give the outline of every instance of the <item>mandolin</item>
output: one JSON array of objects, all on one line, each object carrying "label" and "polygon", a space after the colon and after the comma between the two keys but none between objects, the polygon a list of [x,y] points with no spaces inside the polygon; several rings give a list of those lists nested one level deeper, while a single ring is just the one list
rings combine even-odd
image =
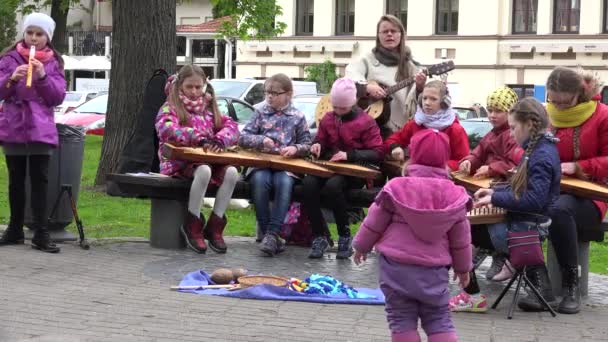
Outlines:
[{"label": "mandolin", "polygon": [[[359,98],[358,102],[358,106],[366,111],[369,115],[375,119],[379,125],[383,125],[387,123],[390,117],[390,101],[392,101],[391,95],[398,91],[415,83],[415,76],[399,82],[392,86],[388,86],[372,80],[367,83],[372,84],[378,84],[383,88],[386,94],[385,98],[377,100],[367,96]],[[454,61],[448,61],[438,64],[432,65],[423,70],[427,76],[441,75],[455,69]],[[329,95],[324,95],[318,103],[316,110],[316,117],[317,127],[324,114],[333,110],[330,97]]]}]

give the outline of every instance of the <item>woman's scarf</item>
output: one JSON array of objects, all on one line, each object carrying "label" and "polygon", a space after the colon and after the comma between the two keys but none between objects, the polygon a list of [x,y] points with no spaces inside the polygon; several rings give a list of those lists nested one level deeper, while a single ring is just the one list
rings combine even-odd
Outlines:
[{"label": "woman's scarf", "polygon": [[397,66],[399,62],[400,56],[398,51],[389,50],[381,46],[378,46],[374,48],[373,47],[372,52],[378,61],[384,65],[389,66]]},{"label": "woman's scarf", "polygon": [[189,98],[185,96],[180,90],[179,97],[183,104],[186,110],[190,113],[199,114],[199,115],[204,113],[206,108],[206,104],[203,96],[198,97],[194,100]]},{"label": "woman's scarf", "polygon": [[588,102],[581,103],[573,107],[561,110],[557,108],[551,103],[547,103],[547,109],[552,126],[558,128],[566,128],[577,127],[581,125],[592,116],[596,109],[597,105],[597,101],[586,101]]},{"label": "woman's scarf", "polygon": [[[40,62],[45,63],[49,61],[50,59],[54,57],[54,51],[47,46],[45,48],[41,50],[37,50],[35,54],[35,59],[39,60]],[[23,42],[19,42],[16,46],[17,51],[25,60],[29,60],[29,55],[30,51],[29,48],[27,48]]]},{"label": "woman's scarf", "polygon": [[434,114],[425,114],[420,106],[418,106],[414,118],[415,122],[419,125],[421,125],[427,128],[442,130],[448,127],[453,124],[456,118],[455,112],[450,108],[444,110],[440,110]]}]

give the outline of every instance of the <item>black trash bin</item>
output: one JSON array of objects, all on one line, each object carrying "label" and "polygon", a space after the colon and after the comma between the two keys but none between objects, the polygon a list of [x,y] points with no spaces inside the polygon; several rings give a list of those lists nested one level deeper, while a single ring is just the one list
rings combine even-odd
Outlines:
[{"label": "black trash bin", "polygon": [[[78,239],[75,236],[64,229],[73,221],[73,215],[70,202],[67,193],[63,193],[55,213],[49,217],[55,203],[61,191],[63,185],[71,185],[74,200],[77,204],[80,186],[84,153],[85,132],[83,127],[60,124],[56,124],[59,138],[59,143],[56,149],[53,150],[49,164],[47,203],[47,216],[49,219],[48,226],[52,240],[60,242],[65,241],[74,241]],[[27,194],[25,218],[25,223],[31,230],[33,227],[33,217],[31,211],[29,196],[32,196],[30,188],[29,177],[26,177],[26,188]],[[31,238],[32,232],[26,232],[26,238]]]}]

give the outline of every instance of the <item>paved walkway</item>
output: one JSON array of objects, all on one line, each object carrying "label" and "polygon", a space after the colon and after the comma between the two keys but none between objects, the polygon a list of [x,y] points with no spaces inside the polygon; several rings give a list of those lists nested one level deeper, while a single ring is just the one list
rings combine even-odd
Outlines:
[{"label": "paved walkway", "polygon": [[[212,252],[201,256],[186,250],[172,251],[150,248],[146,242],[96,242],[89,251],[80,250],[75,244],[64,244],[61,254],[51,255],[32,250],[28,245],[0,248],[0,341],[121,341],[341,341],[389,341],[383,306],[344,305],[327,305],[291,302],[244,300],[170,292],[169,286],[177,284],[184,274],[199,269],[212,270],[218,267],[244,267],[254,273],[259,272],[302,277],[314,272],[331,274],[353,286],[375,287],[377,279],[375,257],[370,258],[364,266],[358,267],[351,261],[335,260],[333,253],[323,260],[307,260],[307,249],[292,247],[278,258],[261,257],[252,239],[230,238],[228,255],[219,255]],[[608,341],[608,278],[594,275],[589,282],[595,285],[590,289],[591,295],[581,314],[552,317],[548,314],[516,312],[513,321],[505,318],[510,297],[497,309],[484,314],[461,313],[453,315],[461,341]],[[484,284],[494,299],[501,288],[497,284]],[[481,268],[487,268],[489,259]]]}]

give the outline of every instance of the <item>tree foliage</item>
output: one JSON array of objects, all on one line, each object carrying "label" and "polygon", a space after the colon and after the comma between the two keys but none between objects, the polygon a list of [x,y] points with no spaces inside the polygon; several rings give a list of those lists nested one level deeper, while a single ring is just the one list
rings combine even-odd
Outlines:
[{"label": "tree foliage", "polygon": [[220,29],[220,34],[227,37],[235,37],[241,40],[263,40],[284,33],[285,29],[287,25],[283,22],[276,21],[276,16],[283,14],[282,7],[277,4],[275,0],[211,0],[213,7],[213,14],[215,18],[230,16],[232,20],[224,22]]},{"label": "tree foliage", "polygon": [[0,51],[14,43],[17,34],[16,29],[16,10],[19,4],[20,0],[0,0]]},{"label": "tree foliage", "polygon": [[320,93],[329,93],[331,87],[335,81],[338,77],[336,70],[336,66],[331,60],[327,60],[320,64],[312,65],[305,68],[306,81],[312,81],[316,82]]}]

